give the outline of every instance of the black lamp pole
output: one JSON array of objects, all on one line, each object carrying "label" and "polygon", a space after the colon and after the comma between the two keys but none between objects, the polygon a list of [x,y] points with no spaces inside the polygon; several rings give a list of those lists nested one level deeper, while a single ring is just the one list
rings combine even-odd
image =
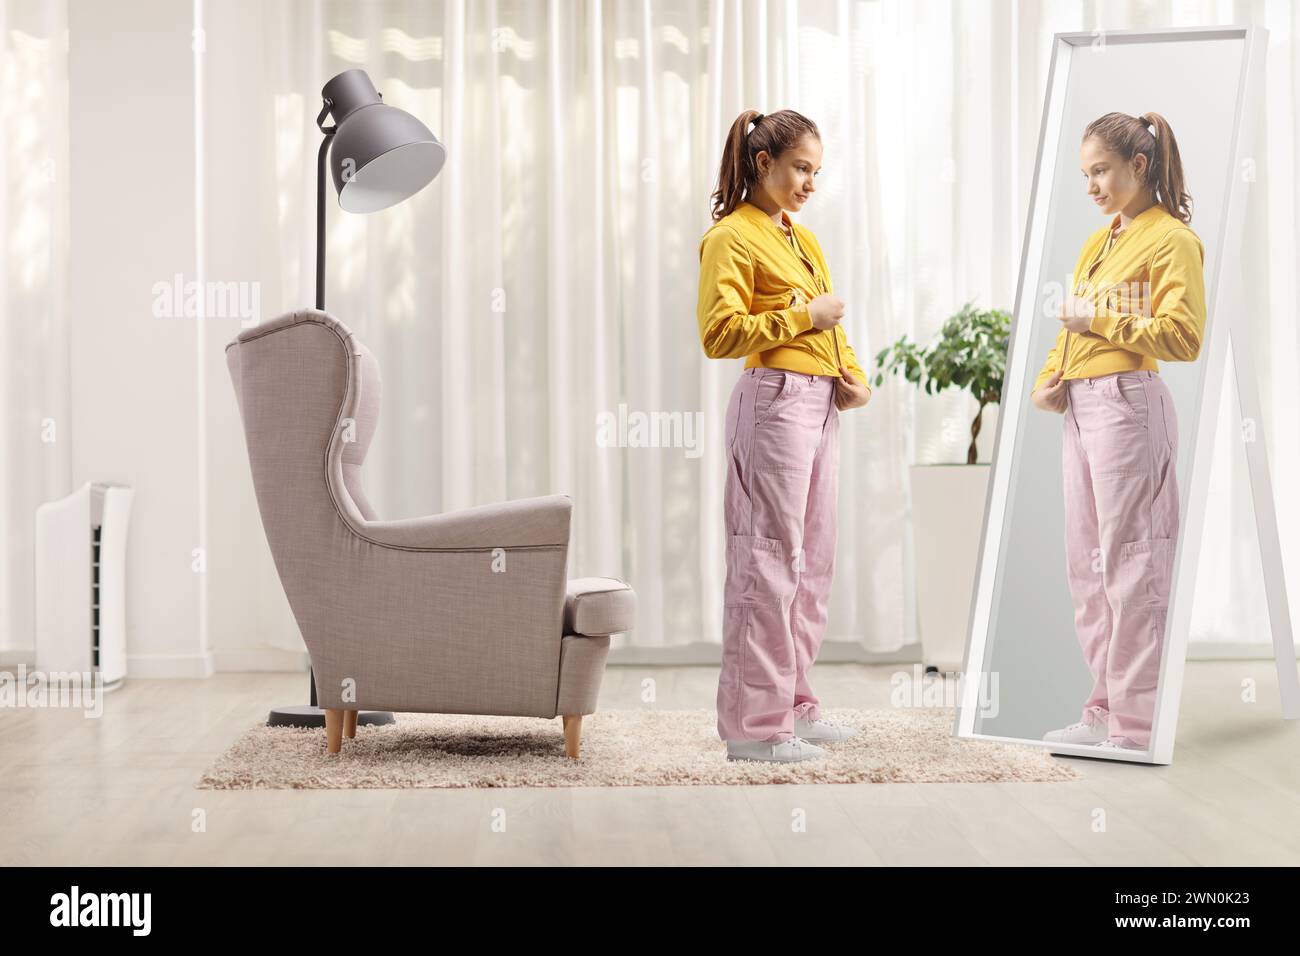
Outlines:
[{"label": "black lamp pole", "polygon": [[315,305],[316,310],[324,311],[325,289],[326,233],[326,198],[325,169],[327,156],[336,127],[325,127],[321,125],[324,115],[330,105],[327,100],[317,123],[324,135],[318,153],[317,173],[316,252]]}]

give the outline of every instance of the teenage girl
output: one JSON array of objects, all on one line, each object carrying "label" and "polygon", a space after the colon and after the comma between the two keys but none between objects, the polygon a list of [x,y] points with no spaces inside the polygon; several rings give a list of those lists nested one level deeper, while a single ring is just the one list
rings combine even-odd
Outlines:
[{"label": "teenage girl", "polygon": [[724,496],[726,563],[723,651],[717,699],[719,736],[726,742],[729,758],[783,762],[825,756],[815,741],[844,740],[855,732],[823,719],[807,676],[822,642],[835,556],[839,411],[866,405],[872,392],[840,325],[846,306],[832,291],[828,267],[814,234],[790,219],[814,193],[823,153],[819,133],[813,121],[789,109],[766,115],[748,109],[734,121],[726,142],[712,208],[713,224],[701,239],[698,323],[704,352],[712,359],[747,359],[728,406],[725,434],[728,468]]},{"label": "teenage girl", "polygon": [[1143,750],[1149,746],[1179,515],[1176,475],[1178,432],[1175,404],[1157,369],[1157,360],[1187,362],[1197,359],[1206,321],[1202,244],[1190,227],[1191,207],[1174,133],[1162,115],[1109,113],[1087,125],[1079,154],[1088,195],[1111,222],[1087,238],[1073,273],[1074,288],[1060,309],[1061,330],[1031,393],[1036,407],[1064,414],[1063,464],[1067,569],[1077,635],[1095,683],[1078,723],[1046,733],[1044,740]]}]

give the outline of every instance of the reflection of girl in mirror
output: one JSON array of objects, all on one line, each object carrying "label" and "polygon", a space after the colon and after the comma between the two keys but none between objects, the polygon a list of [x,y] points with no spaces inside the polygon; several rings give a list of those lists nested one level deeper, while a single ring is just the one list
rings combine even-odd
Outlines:
[{"label": "reflection of girl in mirror", "polygon": [[1088,195],[1111,221],[1086,239],[1073,274],[1073,288],[1060,309],[1061,330],[1030,395],[1036,407],[1064,414],[1063,458],[1067,567],[1076,631],[1095,684],[1078,723],[1045,734],[1044,740],[1146,750],[1149,746],[1179,515],[1176,473],[1178,430],[1174,402],[1157,369],[1157,361],[1194,361],[1199,353],[1206,319],[1202,243],[1189,226],[1191,204],[1173,131],[1161,115],[1109,113],[1087,125],[1079,154]]},{"label": "reflection of girl in mirror", "polygon": [[824,757],[820,742],[842,740],[854,732],[823,719],[807,676],[822,642],[835,557],[839,412],[866,404],[872,392],[840,325],[846,304],[832,293],[829,270],[815,235],[789,219],[813,194],[822,156],[820,134],[810,119],[788,109],[765,116],[749,109],[734,121],[725,144],[713,208],[714,222],[701,240],[698,321],[704,353],[714,359],[746,358],[746,366],[732,392],[726,418],[727,474],[724,495],[726,562],[722,663],[717,697],[718,731],[730,758],[782,762]]}]

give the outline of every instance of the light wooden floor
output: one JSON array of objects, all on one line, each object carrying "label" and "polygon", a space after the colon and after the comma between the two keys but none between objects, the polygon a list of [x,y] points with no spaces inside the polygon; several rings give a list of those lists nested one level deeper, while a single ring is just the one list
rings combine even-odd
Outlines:
[{"label": "light wooden floor", "polygon": [[[806,786],[362,791],[205,791],[192,788],[201,770],[273,704],[298,702],[305,688],[305,674],[222,674],[205,681],[132,681],[109,697],[103,719],[87,720],[77,711],[0,709],[0,865],[27,864],[704,864],[1239,865],[1300,863],[1300,722],[1282,722],[1276,704],[1276,679],[1270,662],[1189,663],[1174,764],[1166,768],[1075,759],[1084,779],[1058,784],[887,784]],[[659,707],[711,707],[716,685],[715,668],[611,668],[601,696],[602,708],[637,707],[643,679],[655,678]],[[817,685],[825,706],[887,707],[890,677],[900,666],[829,665],[817,668]],[[1258,680],[1260,704],[1241,704],[1237,688],[1246,676]],[[791,819],[801,810],[807,831],[795,833]],[[206,817],[206,832],[191,829],[198,810]],[[1094,827],[1098,811],[1104,811],[1104,833]]]}]

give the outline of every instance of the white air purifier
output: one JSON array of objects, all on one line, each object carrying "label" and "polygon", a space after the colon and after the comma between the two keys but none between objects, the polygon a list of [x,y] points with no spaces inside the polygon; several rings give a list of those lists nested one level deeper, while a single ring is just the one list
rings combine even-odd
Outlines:
[{"label": "white air purifier", "polygon": [[35,588],[36,592],[35,635],[36,668],[44,673],[72,672],[99,676],[104,688],[118,687],[126,676],[125,575],[127,529],[134,490],[128,486],[105,482],[88,483],[66,497],[40,506],[36,514],[35,553]]}]

